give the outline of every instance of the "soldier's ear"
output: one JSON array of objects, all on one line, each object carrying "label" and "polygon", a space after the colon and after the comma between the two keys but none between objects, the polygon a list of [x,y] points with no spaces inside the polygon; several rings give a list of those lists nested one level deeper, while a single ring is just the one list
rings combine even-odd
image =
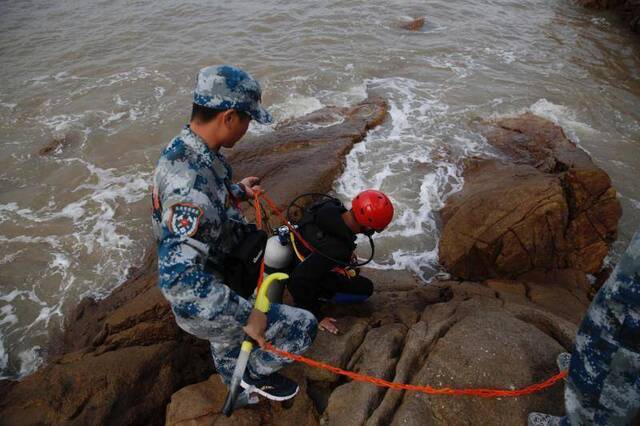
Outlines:
[{"label": "soldier's ear", "polygon": [[222,117],[222,122],[228,127],[232,125],[233,120],[234,110],[230,109],[226,110],[221,113]]}]

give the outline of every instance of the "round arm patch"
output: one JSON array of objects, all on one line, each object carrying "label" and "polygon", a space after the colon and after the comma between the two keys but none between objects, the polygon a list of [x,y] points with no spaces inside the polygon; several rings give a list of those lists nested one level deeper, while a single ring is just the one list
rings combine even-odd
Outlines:
[{"label": "round arm patch", "polygon": [[201,208],[193,204],[181,203],[171,206],[171,214],[169,220],[169,227],[172,232],[178,235],[192,237],[197,232],[203,212]]}]

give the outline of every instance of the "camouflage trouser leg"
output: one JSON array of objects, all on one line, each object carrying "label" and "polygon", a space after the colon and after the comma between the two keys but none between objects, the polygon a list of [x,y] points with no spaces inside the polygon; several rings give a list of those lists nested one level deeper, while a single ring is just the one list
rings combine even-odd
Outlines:
[{"label": "camouflage trouser leg", "polygon": [[[177,322],[185,331],[210,341],[212,354],[216,369],[225,383],[229,384],[244,336],[243,323],[232,321],[227,317],[218,321],[212,321],[200,319],[187,320],[181,319]],[[315,318],[310,312],[293,307],[276,303],[271,304],[265,336],[267,341],[279,348],[292,353],[301,354],[312,344],[317,332],[317,322]],[[270,374],[278,370],[291,361],[257,348],[251,354],[248,366],[248,372],[256,378]],[[252,306],[248,301],[241,299],[247,306],[247,318]]]},{"label": "camouflage trouser leg", "polygon": [[565,389],[566,416],[562,420],[561,425],[629,425],[638,420],[640,403],[640,233],[636,233],[629,247],[608,281],[597,294],[579,328],[569,370],[569,375]]},{"label": "camouflage trouser leg", "polygon": [[[304,353],[316,337],[318,326],[316,318],[309,311],[282,304],[272,304],[268,315],[269,323],[265,334],[266,340],[278,348],[291,353],[298,354]],[[292,361],[269,352],[258,348],[253,352],[249,362],[249,373],[256,378],[271,374]]]}]

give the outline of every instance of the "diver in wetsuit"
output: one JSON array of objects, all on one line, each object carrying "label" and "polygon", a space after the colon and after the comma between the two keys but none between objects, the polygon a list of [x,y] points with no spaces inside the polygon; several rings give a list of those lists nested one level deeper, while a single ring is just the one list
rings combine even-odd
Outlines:
[{"label": "diver in wetsuit", "polygon": [[308,310],[314,314],[319,321],[319,328],[335,334],[339,333],[334,318],[323,317],[321,310],[322,301],[337,303],[361,303],[373,294],[373,284],[371,280],[359,274],[358,270],[350,267],[354,258],[356,236],[360,233],[370,236],[385,229],[392,220],[394,210],[390,199],[382,192],[375,190],[365,190],[353,198],[351,210],[347,210],[338,199],[329,199],[311,206],[298,224],[300,233],[311,249],[296,241],[296,245],[303,258],[293,269],[288,285],[296,306]]}]

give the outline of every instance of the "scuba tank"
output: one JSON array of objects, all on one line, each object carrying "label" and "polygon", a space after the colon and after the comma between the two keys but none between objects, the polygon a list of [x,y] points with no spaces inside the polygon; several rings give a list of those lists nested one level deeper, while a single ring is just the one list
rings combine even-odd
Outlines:
[{"label": "scuba tank", "polygon": [[275,272],[281,272],[287,270],[291,265],[294,255],[290,240],[289,234],[290,230],[286,226],[282,226],[277,229],[277,234],[272,236],[267,240],[264,257],[265,267],[265,273],[269,274]]},{"label": "scuba tank", "polygon": [[[282,226],[277,229],[276,234],[267,239],[264,256],[264,276],[265,280],[269,275],[276,273],[288,272],[292,265],[294,255],[290,240],[289,229],[287,226]],[[278,303],[282,303],[283,296],[285,287],[287,282],[287,278],[283,278],[272,283],[268,290],[267,297],[273,302]]]}]

